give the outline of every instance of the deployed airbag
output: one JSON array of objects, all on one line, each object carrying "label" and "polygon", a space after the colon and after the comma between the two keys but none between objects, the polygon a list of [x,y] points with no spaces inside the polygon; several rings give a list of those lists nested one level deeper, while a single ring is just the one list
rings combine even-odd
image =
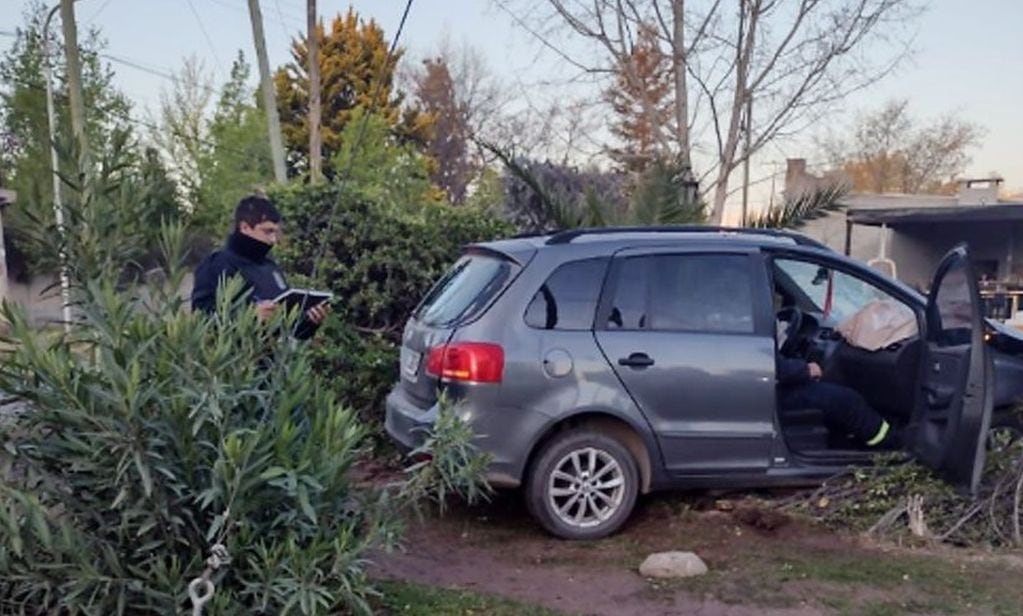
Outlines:
[{"label": "deployed airbag", "polygon": [[882,349],[892,344],[915,336],[918,332],[916,317],[908,307],[894,300],[874,300],[839,324],[837,329],[849,345],[871,351]]}]

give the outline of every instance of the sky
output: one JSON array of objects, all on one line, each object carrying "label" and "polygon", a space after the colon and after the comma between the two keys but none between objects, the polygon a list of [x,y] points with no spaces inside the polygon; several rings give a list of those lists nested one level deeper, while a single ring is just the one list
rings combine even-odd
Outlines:
[{"label": "sky", "polygon": [[[908,98],[913,116],[926,119],[951,112],[984,127],[983,145],[975,151],[965,175],[975,177],[995,172],[1004,177],[1008,193],[1023,192],[1023,80],[1018,77],[1023,58],[1023,0],[930,0],[928,10],[919,20],[914,55],[896,74],[849,98],[828,123],[839,127],[860,112],[879,107],[891,98]],[[177,70],[188,56],[198,56],[220,81],[225,80],[232,60],[240,48],[254,64],[252,37],[246,0],[80,0],[75,4],[80,29],[99,27],[108,42],[107,54],[165,73]],[[415,58],[427,56],[445,37],[457,46],[467,44],[482,53],[495,75],[508,82],[527,83],[542,78],[557,59],[544,55],[536,40],[489,0],[415,0],[399,43]],[[305,29],[305,0],[261,0],[270,66],[275,67],[289,60],[288,41]],[[757,183],[753,199],[766,199],[772,175],[782,174],[785,157],[815,158],[810,131],[806,135],[761,154],[751,176]],[[161,91],[171,85],[166,79],[120,63],[113,63],[119,88],[133,100],[137,109],[156,109]],[[328,18],[352,5],[362,16],[376,19],[389,37],[397,30],[405,0],[318,0],[320,14]],[[0,0],[0,33],[13,31],[22,21],[21,15],[30,0]],[[0,36],[0,52],[10,46],[11,36]]]}]

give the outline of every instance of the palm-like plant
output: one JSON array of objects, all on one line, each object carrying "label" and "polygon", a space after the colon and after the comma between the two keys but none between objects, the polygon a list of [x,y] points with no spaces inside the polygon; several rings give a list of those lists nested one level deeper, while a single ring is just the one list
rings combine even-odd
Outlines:
[{"label": "palm-like plant", "polygon": [[524,205],[516,205],[514,212],[525,232],[545,232],[582,227],[690,224],[704,221],[704,205],[699,202],[689,202],[684,199],[676,167],[666,160],[657,160],[640,176],[629,201],[613,199],[606,188],[598,185],[592,178],[581,178],[582,187],[575,186],[573,191],[552,186],[538,173],[500,148],[490,143],[480,142],[481,146],[491,152],[500,160],[512,177],[525,186],[529,194]]},{"label": "palm-like plant", "polygon": [[787,198],[780,204],[748,218],[744,221],[742,226],[752,228],[759,228],[792,229],[801,227],[808,221],[825,216],[831,212],[839,210],[843,207],[842,201],[849,191],[849,185],[842,183],[838,183],[805,191],[792,198]]}]

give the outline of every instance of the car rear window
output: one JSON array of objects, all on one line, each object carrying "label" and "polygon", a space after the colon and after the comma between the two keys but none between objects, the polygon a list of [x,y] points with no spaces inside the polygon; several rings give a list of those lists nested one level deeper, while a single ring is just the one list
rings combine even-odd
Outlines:
[{"label": "car rear window", "polygon": [[426,325],[435,326],[447,326],[466,321],[478,315],[509,281],[513,273],[514,264],[508,260],[485,254],[473,253],[462,256],[434,286],[420,305],[415,314],[416,319]]},{"label": "car rear window", "polygon": [[604,278],[608,259],[598,258],[566,263],[558,267],[545,282],[533,298],[526,311],[524,319],[530,327],[541,329],[574,330],[588,330],[592,328],[597,304]]}]

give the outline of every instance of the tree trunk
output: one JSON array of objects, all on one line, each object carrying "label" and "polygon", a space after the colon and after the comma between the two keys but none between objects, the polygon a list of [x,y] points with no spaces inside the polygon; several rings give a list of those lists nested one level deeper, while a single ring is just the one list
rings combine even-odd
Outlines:
[{"label": "tree trunk", "polygon": [[740,17],[736,49],[735,85],[729,118],[729,123],[726,140],[720,153],[718,175],[715,187],[715,194],[710,223],[717,225],[723,224],[725,202],[728,193],[729,177],[731,173],[741,161],[736,161],[736,155],[742,130],[740,120],[751,96],[749,79],[751,62],[756,43],[756,30],[760,7],[759,0],[741,0]]},{"label": "tree trunk", "polygon": [[672,0],[673,30],[672,55],[675,92],[674,100],[676,129],[676,138],[679,150],[679,158],[680,166],[691,169],[691,159],[688,120],[688,100],[684,27],[684,0]]}]

